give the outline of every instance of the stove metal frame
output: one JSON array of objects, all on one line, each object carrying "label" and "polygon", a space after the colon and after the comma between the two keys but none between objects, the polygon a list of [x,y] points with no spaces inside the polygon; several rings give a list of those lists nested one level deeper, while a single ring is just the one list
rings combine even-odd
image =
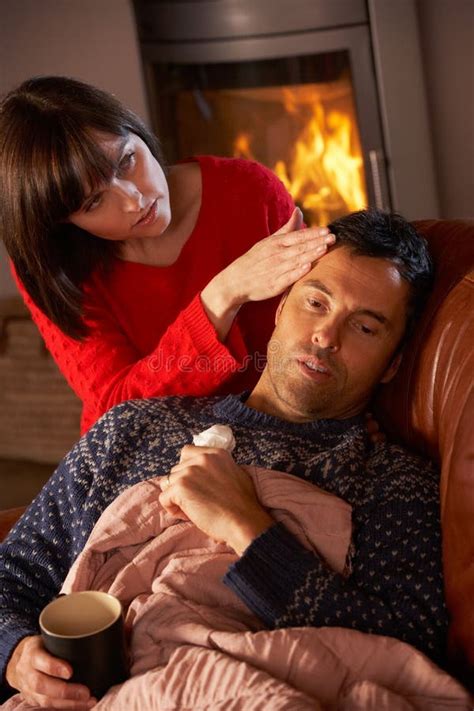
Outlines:
[{"label": "stove metal frame", "polygon": [[324,53],[343,50],[349,55],[365,170],[369,204],[384,209],[396,210],[411,220],[425,217],[438,218],[438,202],[418,33],[415,0],[337,0],[199,0],[189,1],[133,0],[151,116],[156,117],[160,89],[154,86],[151,67],[156,63],[195,64],[248,61]]}]

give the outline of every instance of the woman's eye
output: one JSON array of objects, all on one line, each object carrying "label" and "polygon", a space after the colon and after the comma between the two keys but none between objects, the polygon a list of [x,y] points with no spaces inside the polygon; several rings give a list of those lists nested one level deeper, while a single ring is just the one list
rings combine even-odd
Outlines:
[{"label": "woman's eye", "polygon": [[86,212],[90,212],[96,208],[97,208],[100,203],[102,199],[102,195],[98,194],[88,203],[85,210]]},{"label": "woman's eye", "polygon": [[129,170],[133,166],[135,162],[135,152],[132,151],[125,154],[122,158],[119,164],[119,173],[123,174]]}]

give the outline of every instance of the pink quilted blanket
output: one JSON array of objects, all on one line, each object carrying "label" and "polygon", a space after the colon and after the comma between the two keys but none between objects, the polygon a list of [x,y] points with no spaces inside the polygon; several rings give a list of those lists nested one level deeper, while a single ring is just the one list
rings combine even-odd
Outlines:
[{"label": "pink quilted blanket", "polygon": [[[159,488],[155,480],[148,480],[124,492],[103,514],[64,583],[63,592],[88,589],[106,590],[122,600],[131,642],[131,679],[109,691],[95,708],[99,711],[243,710],[248,711],[325,709],[389,711],[471,709],[468,695],[459,684],[417,650],[395,639],[339,628],[293,628],[268,631],[220,580],[236,555],[229,547],[213,542],[190,523],[170,518],[158,503]],[[262,503],[299,538],[302,543],[322,556],[333,569],[343,574],[351,538],[351,509],[348,504],[289,474],[248,467]],[[7,711],[31,709],[16,695],[3,707]]]}]

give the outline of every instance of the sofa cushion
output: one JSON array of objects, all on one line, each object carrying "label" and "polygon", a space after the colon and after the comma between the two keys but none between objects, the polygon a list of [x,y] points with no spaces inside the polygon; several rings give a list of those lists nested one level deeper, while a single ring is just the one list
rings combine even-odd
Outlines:
[{"label": "sofa cushion", "polygon": [[380,421],[389,434],[409,447],[438,461],[441,471],[440,490],[446,599],[451,617],[450,636],[450,650],[454,672],[461,673],[461,659],[468,659],[472,671],[474,664],[474,442],[472,435],[474,416],[474,401],[472,387],[474,366],[474,223],[455,221],[431,221],[416,224],[419,231],[427,238],[435,265],[436,273],[435,285],[422,319],[411,341],[407,344],[401,368],[392,382],[381,390],[377,398],[375,410]]}]

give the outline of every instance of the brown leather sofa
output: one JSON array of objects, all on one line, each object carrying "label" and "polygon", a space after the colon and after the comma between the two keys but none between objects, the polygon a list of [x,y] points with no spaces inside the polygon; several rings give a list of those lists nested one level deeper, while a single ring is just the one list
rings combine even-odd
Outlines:
[{"label": "brown leather sofa", "polygon": [[474,369],[474,222],[450,221],[423,221],[415,224],[419,231],[427,238],[436,269],[435,286],[422,319],[413,338],[408,344],[398,376],[381,391],[376,401],[375,411],[381,424],[392,437],[398,439],[411,449],[426,455],[438,462],[441,470],[440,494],[446,602],[451,616],[449,642],[452,672],[474,690],[474,398],[473,391]]},{"label": "brown leather sofa", "polygon": [[[441,469],[440,492],[446,598],[451,617],[449,644],[452,673],[473,689],[474,684],[474,401],[472,385],[474,370],[474,222],[450,221],[424,221],[415,224],[428,240],[436,269],[436,283],[424,315],[407,347],[401,369],[392,383],[384,387],[377,396],[374,409],[382,427],[391,437],[402,442],[410,448],[436,460]],[[4,536],[21,511],[0,512],[0,539]]]}]

